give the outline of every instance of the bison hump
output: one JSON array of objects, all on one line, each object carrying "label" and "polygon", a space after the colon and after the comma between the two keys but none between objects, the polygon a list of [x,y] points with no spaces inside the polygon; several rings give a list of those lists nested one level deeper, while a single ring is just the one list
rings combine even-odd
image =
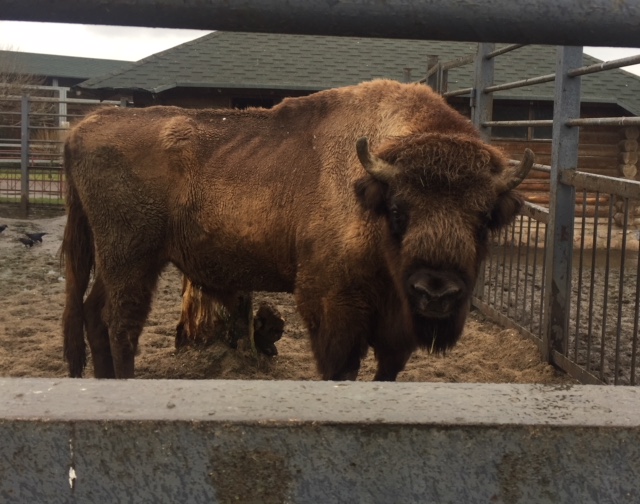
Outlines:
[{"label": "bison hump", "polygon": [[177,116],[169,119],[160,132],[160,141],[164,150],[172,152],[190,150],[196,137],[196,130],[195,126],[189,118],[182,116]]}]

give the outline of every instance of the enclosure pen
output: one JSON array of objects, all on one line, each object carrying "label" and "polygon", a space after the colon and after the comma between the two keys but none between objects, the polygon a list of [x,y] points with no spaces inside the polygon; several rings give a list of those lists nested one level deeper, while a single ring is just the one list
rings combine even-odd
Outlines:
[{"label": "enclosure pen", "polygon": [[[580,76],[639,63],[640,55],[588,66],[580,66],[582,48],[559,47],[557,73],[494,85],[492,58],[524,46],[510,45],[494,51],[493,44],[480,44],[476,68],[480,74],[475,81],[489,83],[472,91],[473,121],[489,137],[491,127],[553,127],[552,166],[536,164],[534,170],[548,173],[560,183],[551,185],[551,202],[549,209],[526,203],[520,219],[510,230],[499,236],[485,264],[483,284],[477,286],[474,301],[481,310],[501,323],[517,328],[525,335],[536,340],[549,361],[585,383],[636,384],[638,325],[638,262],[639,232],[630,228],[630,214],[640,215],[638,207],[630,208],[631,202],[640,202],[640,183],[634,180],[626,180],[580,171],[578,128],[621,127],[624,134],[621,143],[624,148],[635,149],[639,117],[579,117],[580,91]],[[491,120],[491,100],[479,99],[491,93],[544,83],[556,80],[556,112],[553,120]],[[467,89],[448,91],[446,80],[439,85],[444,96],[456,96],[471,92]],[[625,272],[630,262],[636,264],[636,278],[629,277]],[[584,254],[587,248],[591,249],[591,264],[585,269]],[[538,252],[544,253],[541,272],[538,263]],[[628,157],[621,153],[621,159],[635,159],[633,149]],[[602,219],[606,219],[606,230],[602,234]],[[521,282],[524,286],[524,295],[519,295]],[[629,176],[633,177],[636,171],[629,169]],[[532,233],[531,220],[536,223]],[[620,251],[613,260],[614,250]],[[574,225],[579,234],[574,237]],[[583,316],[586,301],[587,316]],[[582,191],[578,200],[575,192]],[[448,64],[438,63],[443,69]]]},{"label": "enclosure pen", "polygon": [[[330,502],[582,503],[640,503],[640,387],[602,387],[594,384],[636,385],[640,300],[640,187],[634,162],[640,125],[639,117],[580,117],[581,80],[591,74],[640,62],[640,57],[582,66],[582,45],[629,47],[637,44],[640,3],[587,0],[561,2],[498,0],[475,1],[354,0],[346,2],[319,0],[206,0],[141,0],[53,2],[49,0],[0,0],[0,16],[7,20],[63,22],[258,32],[470,41],[480,42],[476,57],[440,63],[433,58],[426,81],[446,97],[469,97],[473,123],[488,141],[493,129],[526,128],[527,138],[552,162],[535,166],[539,192],[549,181],[549,200],[526,202],[512,228],[495,235],[477,281],[472,302],[482,313],[534,341],[546,360],[587,384],[554,386],[504,384],[225,380],[103,380],[0,377],[0,502],[108,502],[311,503]],[[0,166],[0,198],[20,202],[26,215],[30,203],[55,200],[65,182],[59,174],[58,132],[65,130],[72,110],[33,111],[35,96],[17,96],[0,149],[11,152],[10,162]],[[492,118],[493,92],[541,84],[555,79],[554,121],[529,113],[529,120],[499,121]],[[494,60],[516,51],[526,50],[526,44],[558,45],[555,77],[545,75],[494,85]],[[579,156],[580,135],[603,128],[621,145],[619,171],[628,181],[605,176]],[[462,63],[475,64],[474,87],[448,91],[448,73]],[[535,129],[552,127],[551,146],[534,137]],[[38,352],[25,336],[25,352]],[[82,104],[57,96],[70,107]],[[494,42],[511,44],[496,49]]]}]

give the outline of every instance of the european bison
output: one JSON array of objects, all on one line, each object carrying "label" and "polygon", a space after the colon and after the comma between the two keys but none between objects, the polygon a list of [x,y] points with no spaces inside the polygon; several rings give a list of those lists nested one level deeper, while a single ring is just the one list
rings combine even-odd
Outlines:
[{"label": "european bison", "polygon": [[[241,291],[293,291],[299,311],[307,326],[319,371],[325,380],[356,379],[362,357],[373,346],[378,365],[376,380],[394,380],[416,347],[442,352],[455,344],[463,328],[479,266],[488,249],[488,235],[512,222],[523,201],[515,190],[534,161],[530,150],[514,173],[499,150],[483,142],[471,123],[425,85],[379,80],[283,101],[271,110],[186,110],[174,107],[152,107],[145,109],[104,109],[90,115],[72,130],[65,145],[66,201],[68,217],[63,246],[66,269],[66,304],[63,317],[64,349],[71,376],[81,376],[85,363],[84,325],[97,377],[134,377],[134,357],[159,273],[170,261],[213,298],[225,304]],[[95,264],[95,282],[86,300],[82,300]]]}]

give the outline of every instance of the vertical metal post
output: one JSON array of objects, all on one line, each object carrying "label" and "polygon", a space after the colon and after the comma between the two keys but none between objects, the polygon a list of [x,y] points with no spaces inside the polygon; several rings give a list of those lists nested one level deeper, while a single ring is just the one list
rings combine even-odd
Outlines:
[{"label": "vertical metal post", "polygon": [[[486,56],[495,49],[495,44],[489,43],[479,43],[475,63],[475,71],[474,88],[471,94],[471,106],[472,122],[480,132],[485,141],[490,141],[490,128],[483,126],[483,123],[491,120],[492,115],[493,95],[490,93],[485,93],[484,89],[493,84],[494,76],[494,60]],[[482,262],[476,283],[475,294],[478,298],[483,299],[484,295],[485,273],[485,262]]]},{"label": "vertical metal post", "polygon": [[57,88],[58,96],[58,127],[68,127],[67,108],[67,92],[68,88],[59,87]]},{"label": "vertical metal post", "polygon": [[[438,84],[438,73],[437,71],[430,74],[427,78],[427,85],[431,87],[435,91],[437,92]],[[435,55],[431,55],[428,57],[427,72],[430,71],[439,64],[439,57]]]},{"label": "vertical metal post", "polygon": [[545,310],[545,330],[543,334],[543,358],[548,362],[552,362],[552,351],[555,350],[566,356],[568,349],[572,264],[575,203],[575,187],[559,182],[562,172],[577,169],[578,157],[579,129],[567,125],[567,120],[580,117],[580,77],[568,77],[568,70],[582,66],[582,47],[557,47],[557,54],[551,172],[549,228],[547,247],[545,258],[546,269]]},{"label": "vertical metal post", "polygon": [[490,128],[483,126],[483,122],[490,121],[492,116],[493,96],[491,93],[485,93],[484,89],[493,84],[494,76],[494,60],[486,56],[495,49],[495,44],[491,43],[479,43],[478,47],[475,65],[475,76],[474,89],[472,93],[471,100],[472,119],[473,123],[479,130],[485,141],[489,141],[491,132]]},{"label": "vertical metal post", "polygon": [[29,211],[29,171],[28,167],[29,155],[29,95],[22,95],[21,104],[21,212],[23,217],[28,217]]}]

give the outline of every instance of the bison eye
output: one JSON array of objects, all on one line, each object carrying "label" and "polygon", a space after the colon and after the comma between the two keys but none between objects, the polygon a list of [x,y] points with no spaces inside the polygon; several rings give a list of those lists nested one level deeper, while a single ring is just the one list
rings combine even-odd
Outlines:
[{"label": "bison eye", "polygon": [[407,213],[403,211],[396,205],[391,205],[389,208],[389,218],[391,230],[392,234],[399,240],[403,237],[406,231],[408,223],[408,217]]}]

